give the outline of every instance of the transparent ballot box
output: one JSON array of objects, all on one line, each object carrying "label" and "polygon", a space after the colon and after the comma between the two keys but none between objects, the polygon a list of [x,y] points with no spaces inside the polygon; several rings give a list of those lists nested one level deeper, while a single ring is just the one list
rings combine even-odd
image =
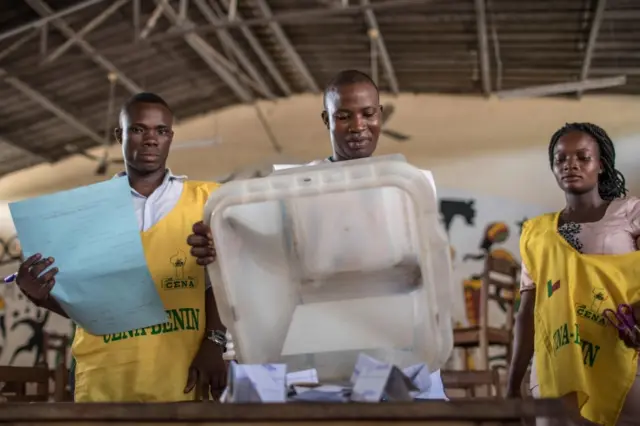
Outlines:
[{"label": "transparent ballot box", "polygon": [[451,314],[451,267],[449,245],[440,221],[434,186],[420,170],[395,157],[378,157],[369,159],[294,168],[262,178],[227,183],[212,194],[205,208],[204,221],[211,226],[218,255],[217,261],[208,267],[221,319],[232,334],[237,362],[249,364],[286,363],[290,372],[315,367],[321,380],[344,380],[350,377],[359,352],[401,367],[426,362],[432,371],[441,368],[451,353],[453,342]]}]

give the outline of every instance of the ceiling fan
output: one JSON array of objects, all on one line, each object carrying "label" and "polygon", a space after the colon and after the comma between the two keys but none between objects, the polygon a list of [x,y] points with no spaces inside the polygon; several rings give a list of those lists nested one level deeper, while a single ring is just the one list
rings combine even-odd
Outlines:
[{"label": "ceiling fan", "polygon": [[383,105],[382,118],[382,128],[381,132],[386,136],[399,142],[405,142],[409,140],[410,136],[386,127],[386,125],[395,110],[394,104],[388,104]]}]

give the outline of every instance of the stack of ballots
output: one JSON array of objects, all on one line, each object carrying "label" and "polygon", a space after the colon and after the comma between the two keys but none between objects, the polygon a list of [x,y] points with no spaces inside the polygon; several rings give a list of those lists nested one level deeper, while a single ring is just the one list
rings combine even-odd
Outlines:
[{"label": "stack of ballots", "polygon": [[228,386],[220,401],[227,403],[282,403],[292,401],[317,402],[368,402],[430,400],[448,400],[444,392],[439,370],[431,372],[426,364],[419,364],[403,369],[376,360],[364,354],[360,354],[352,375],[348,383],[323,383],[319,382],[316,370],[312,369],[297,372],[287,373],[287,365],[279,364],[250,365],[231,363]]},{"label": "stack of ballots", "polygon": [[[349,400],[373,398],[368,391],[359,392],[364,379],[387,373],[388,379],[378,393],[388,399],[406,399],[420,394],[425,387],[416,383],[440,369],[451,354],[453,341],[451,316],[452,282],[449,243],[440,222],[434,185],[421,170],[410,165],[402,158],[377,158],[296,168],[262,178],[227,183],[212,194],[205,207],[204,220],[211,227],[216,247],[220,247],[217,261],[207,267],[221,320],[232,336],[235,356],[228,394],[230,400],[287,400],[286,372],[315,371],[320,385],[307,389],[305,398],[326,390],[326,386],[346,386]],[[380,370],[355,381],[362,370],[354,366],[364,359],[377,360]],[[259,391],[252,383],[270,383]]]}]

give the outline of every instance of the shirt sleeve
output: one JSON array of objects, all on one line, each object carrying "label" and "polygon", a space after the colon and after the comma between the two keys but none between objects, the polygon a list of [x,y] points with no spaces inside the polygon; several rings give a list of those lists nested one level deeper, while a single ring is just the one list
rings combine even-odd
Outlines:
[{"label": "shirt sleeve", "polygon": [[628,218],[632,236],[636,238],[640,237],[640,199],[636,197],[629,197],[627,204],[627,218]]},{"label": "shirt sleeve", "polygon": [[534,282],[528,272],[524,263],[522,261],[521,266],[520,293],[521,291],[521,293],[525,291],[535,290],[536,286]]}]

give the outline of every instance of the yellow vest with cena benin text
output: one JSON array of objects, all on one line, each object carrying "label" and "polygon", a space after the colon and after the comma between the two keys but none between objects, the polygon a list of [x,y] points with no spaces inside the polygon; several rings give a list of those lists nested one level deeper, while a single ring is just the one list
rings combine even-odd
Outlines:
[{"label": "yellow vest with cena benin text", "polygon": [[75,402],[171,402],[195,400],[195,393],[184,394],[188,374],[188,370],[204,338],[206,329],[205,300],[205,269],[197,264],[186,241],[194,223],[201,220],[205,203],[217,184],[185,181],[181,197],[173,209],[155,225],[141,234],[147,264],[169,318],[167,323],[126,332],[100,336],[91,335],[77,326],[72,349],[76,362]]},{"label": "yellow vest with cena benin text", "polygon": [[559,213],[539,216],[526,222],[521,236],[520,245],[522,259],[536,286],[535,315],[535,359],[541,397],[559,397],[571,393],[577,393],[582,416],[591,421],[603,425],[615,425],[627,395],[636,377],[637,361],[637,351],[627,348],[619,338],[617,329],[606,320],[602,314],[605,309],[616,310],[620,303],[632,303],[640,301],[640,252],[617,255],[585,255],[576,250],[557,232]]}]

